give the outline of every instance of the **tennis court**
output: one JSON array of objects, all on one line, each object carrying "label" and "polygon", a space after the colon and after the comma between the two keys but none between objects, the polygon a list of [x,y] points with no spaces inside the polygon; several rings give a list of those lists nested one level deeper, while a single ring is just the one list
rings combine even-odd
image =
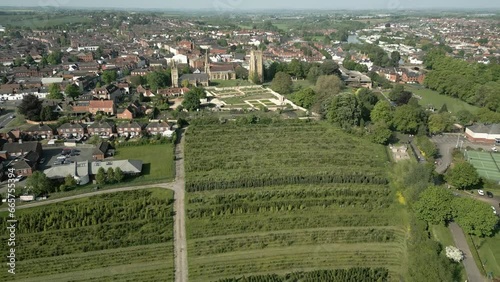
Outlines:
[{"label": "tennis court", "polygon": [[491,152],[469,151],[465,151],[464,155],[467,161],[473,165],[476,169],[479,175],[487,179],[495,181],[500,181],[500,169],[498,165],[500,162],[500,154],[490,153]]}]

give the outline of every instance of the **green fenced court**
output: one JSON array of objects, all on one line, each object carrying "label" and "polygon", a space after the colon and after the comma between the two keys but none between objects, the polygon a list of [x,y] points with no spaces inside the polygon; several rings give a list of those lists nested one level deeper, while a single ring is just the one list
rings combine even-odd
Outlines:
[{"label": "green fenced court", "polygon": [[473,165],[476,169],[479,175],[487,179],[495,181],[500,181],[500,169],[498,165],[500,162],[500,154],[493,153],[489,152],[471,151],[465,151],[464,155],[467,161]]}]

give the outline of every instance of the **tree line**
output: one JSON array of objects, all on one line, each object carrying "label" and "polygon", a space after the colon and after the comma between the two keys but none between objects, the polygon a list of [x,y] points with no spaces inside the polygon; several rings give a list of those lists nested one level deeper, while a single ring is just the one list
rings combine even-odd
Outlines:
[{"label": "tree line", "polygon": [[424,58],[426,67],[431,70],[427,75],[424,84],[429,88],[437,91],[442,94],[458,98],[470,104],[496,112],[500,112],[500,97],[497,90],[500,89],[500,65],[495,62],[486,65],[478,63],[471,63],[458,59],[447,56],[443,50],[439,49],[433,49]]}]

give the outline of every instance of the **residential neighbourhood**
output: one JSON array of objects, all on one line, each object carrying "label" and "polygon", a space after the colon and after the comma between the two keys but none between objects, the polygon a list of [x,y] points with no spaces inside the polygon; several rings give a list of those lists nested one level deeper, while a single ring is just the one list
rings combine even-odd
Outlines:
[{"label": "residential neighbourhood", "polygon": [[[383,3],[379,0],[350,3],[241,2],[227,1],[157,4],[126,1],[104,5],[91,0],[80,3],[34,3],[32,8],[8,0],[0,13],[0,218],[6,226],[0,233],[5,271],[0,271],[0,282],[15,279],[38,281],[245,281],[451,281],[494,282],[500,279],[500,30],[498,3],[423,3]],[[103,259],[89,261],[89,255],[98,253]]]}]

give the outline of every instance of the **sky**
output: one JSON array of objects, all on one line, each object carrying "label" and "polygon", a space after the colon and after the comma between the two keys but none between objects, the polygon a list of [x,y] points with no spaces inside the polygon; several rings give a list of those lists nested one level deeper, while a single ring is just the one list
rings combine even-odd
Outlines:
[{"label": "sky", "polygon": [[356,0],[352,1],[326,0],[217,0],[116,0],[114,1],[106,0],[19,0],[0,0],[0,6],[15,6],[36,7],[40,6],[49,7],[93,7],[100,8],[104,7],[113,8],[133,8],[156,9],[201,9],[233,11],[255,9],[253,10],[272,9],[312,9],[316,10],[329,9],[347,9],[366,10],[370,9],[393,10],[420,9],[434,8],[445,9],[478,9],[493,8],[500,9],[500,1],[496,0],[384,0]]}]

